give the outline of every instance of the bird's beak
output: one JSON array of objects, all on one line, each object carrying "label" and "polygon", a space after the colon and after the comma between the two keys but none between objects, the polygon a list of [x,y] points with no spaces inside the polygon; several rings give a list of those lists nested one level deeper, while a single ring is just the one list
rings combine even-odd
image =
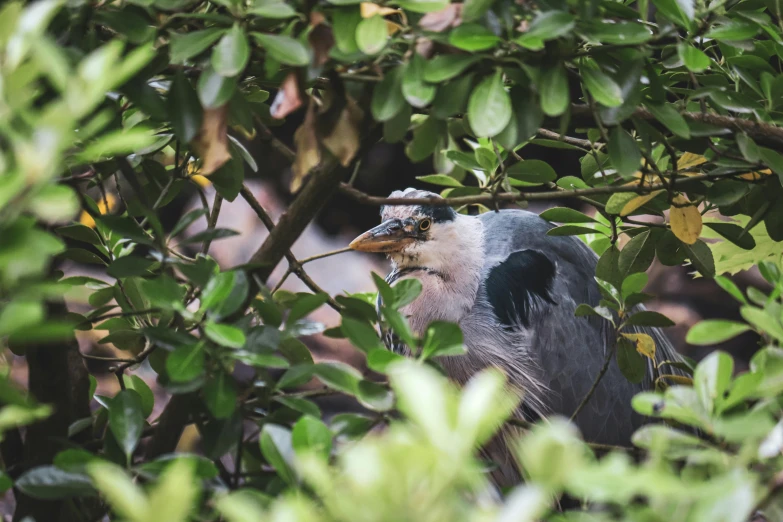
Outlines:
[{"label": "bird's beak", "polygon": [[415,240],[414,234],[414,230],[412,226],[403,226],[403,223],[398,219],[391,219],[386,221],[374,228],[360,235],[349,244],[350,248],[358,251],[371,252],[382,252],[387,253],[400,251]]}]

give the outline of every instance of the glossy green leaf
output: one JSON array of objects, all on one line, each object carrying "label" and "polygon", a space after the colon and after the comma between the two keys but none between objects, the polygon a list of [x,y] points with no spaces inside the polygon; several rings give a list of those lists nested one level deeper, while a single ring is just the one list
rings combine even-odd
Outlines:
[{"label": "glossy green leaf", "polygon": [[243,30],[239,25],[235,24],[221,39],[214,48],[211,58],[211,64],[215,71],[222,76],[229,77],[233,77],[241,73],[247,65],[250,54],[250,49],[247,37]]},{"label": "glossy green leaf", "polygon": [[570,100],[569,88],[565,70],[560,64],[546,68],[541,74],[538,88],[541,101],[541,108],[546,115],[551,116],[558,116],[565,112],[568,107]]},{"label": "glossy green leaf", "polygon": [[511,100],[503,85],[502,72],[496,71],[492,76],[488,76],[475,87],[468,102],[468,115],[471,127],[476,135],[480,137],[491,137],[501,132],[505,126],[509,123],[511,115]]},{"label": "glossy green leaf", "polygon": [[140,439],[144,425],[143,405],[141,397],[135,390],[127,389],[119,392],[109,403],[109,425],[112,433],[129,462]]},{"label": "glossy green leaf", "polygon": [[263,47],[270,57],[281,63],[294,66],[304,66],[310,64],[310,54],[307,48],[299,41],[288,36],[257,33],[252,33],[251,36]]}]

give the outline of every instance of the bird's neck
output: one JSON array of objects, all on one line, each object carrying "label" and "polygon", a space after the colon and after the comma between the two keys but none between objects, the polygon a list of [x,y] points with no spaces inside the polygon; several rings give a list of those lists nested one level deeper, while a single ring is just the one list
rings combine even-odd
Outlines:
[{"label": "bird's neck", "polygon": [[411,318],[411,326],[416,330],[423,330],[432,320],[443,320],[457,322],[468,313],[473,305],[479,287],[481,272],[484,260],[483,247],[483,226],[477,218],[459,215],[453,222],[434,233],[435,239],[429,241],[413,255],[392,257],[393,268],[404,278],[413,277],[421,281],[423,288],[421,296],[402,310]]}]

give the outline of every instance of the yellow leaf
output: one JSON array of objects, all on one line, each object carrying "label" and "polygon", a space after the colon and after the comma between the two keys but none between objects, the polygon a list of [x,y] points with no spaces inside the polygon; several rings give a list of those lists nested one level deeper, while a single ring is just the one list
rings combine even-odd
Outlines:
[{"label": "yellow leaf", "polygon": [[362,18],[369,18],[377,14],[384,16],[397,13],[399,10],[387,7],[383,7],[373,3],[367,2],[362,2],[360,5],[360,10]]},{"label": "yellow leaf", "polygon": [[702,217],[698,209],[694,206],[689,204],[686,198],[682,196],[678,196],[673,199],[673,203],[670,209],[670,223],[671,229],[675,236],[683,242],[690,245],[695,243],[701,234],[703,225],[702,221]]},{"label": "yellow leaf", "polygon": [[[117,200],[111,193],[107,193],[104,200],[102,197],[97,203],[97,206],[100,214],[104,215],[113,211],[117,206]],[[80,223],[91,228],[95,227],[94,219],[87,212],[83,211],[82,212],[79,219]]]},{"label": "yellow leaf", "polygon": [[656,346],[654,341],[650,335],[641,333],[635,334],[623,333],[622,336],[634,343],[638,353],[650,359],[654,360],[656,351]]},{"label": "yellow leaf", "polygon": [[207,177],[197,174],[190,176],[193,181],[203,188],[204,188],[208,187],[211,183]]},{"label": "yellow leaf", "polygon": [[630,214],[645,204],[653,199],[659,194],[663,192],[663,190],[657,190],[659,191],[654,191],[646,195],[641,195],[634,198],[627,202],[622,209],[619,216],[626,216]]},{"label": "yellow leaf", "polygon": [[679,171],[705,163],[707,160],[704,156],[688,152],[685,152],[680,158],[677,163],[677,170]]},{"label": "yellow leaf", "polygon": [[761,179],[762,175],[766,176],[767,175],[771,175],[772,171],[769,169],[764,169],[764,170],[745,173],[739,175],[740,178],[751,181],[755,181]]},{"label": "yellow leaf", "polygon": [[388,35],[392,35],[402,29],[402,26],[399,25],[393,22],[387,20],[386,22],[387,30]]},{"label": "yellow leaf", "polygon": [[320,146],[316,132],[315,126],[316,122],[315,103],[311,100],[304,120],[298,129],[294,132],[294,142],[296,150],[296,156],[292,168],[291,192],[294,193],[298,191],[305,179],[309,174],[311,170],[319,164],[321,157]]},{"label": "yellow leaf", "polygon": [[681,375],[664,374],[659,377],[659,380],[667,380],[677,384],[688,385],[693,385],[693,380],[689,377]]}]

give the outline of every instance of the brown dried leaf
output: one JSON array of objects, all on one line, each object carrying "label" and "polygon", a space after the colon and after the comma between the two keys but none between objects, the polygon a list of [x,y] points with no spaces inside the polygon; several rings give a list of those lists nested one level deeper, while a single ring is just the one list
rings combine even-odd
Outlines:
[{"label": "brown dried leaf", "polygon": [[310,171],[318,165],[321,158],[320,147],[316,132],[316,112],[315,103],[311,98],[305,119],[296,131],[294,135],[294,143],[296,150],[296,156],[292,168],[293,176],[290,189],[292,193],[297,192]]},{"label": "brown dried leaf", "polygon": [[330,133],[323,138],[322,142],[327,149],[338,159],[343,166],[347,166],[351,161],[359,149],[360,141],[360,126],[364,115],[362,110],[352,98],[348,97],[344,107]]},{"label": "brown dried leaf", "polygon": [[334,45],[335,41],[331,27],[325,23],[326,19],[321,13],[313,12],[310,16],[310,24],[313,28],[308,35],[308,40],[314,52],[315,66],[323,66],[329,59],[329,54],[331,49]]},{"label": "brown dried leaf", "polygon": [[202,160],[202,164],[199,173],[204,176],[208,176],[232,158],[228,147],[227,126],[227,104],[217,108],[205,110],[201,126],[198,134],[194,140],[193,145]]},{"label": "brown dried leaf", "polygon": [[285,78],[270,108],[270,113],[273,118],[282,119],[296,110],[302,105],[297,77],[295,73],[291,72]]},{"label": "brown dried leaf", "polygon": [[448,29],[461,25],[462,21],[461,17],[463,4],[459,3],[452,3],[439,11],[427,13],[420,19],[419,24],[423,29],[436,32],[442,32]]},{"label": "brown dried leaf", "polygon": [[423,37],[419,37],[416,42],[416,46],[415,47],[416,53],[427,59],[429,59],[433,55],[434,51],[434,43],[431,39]]}]

